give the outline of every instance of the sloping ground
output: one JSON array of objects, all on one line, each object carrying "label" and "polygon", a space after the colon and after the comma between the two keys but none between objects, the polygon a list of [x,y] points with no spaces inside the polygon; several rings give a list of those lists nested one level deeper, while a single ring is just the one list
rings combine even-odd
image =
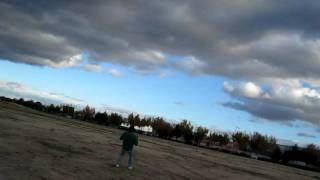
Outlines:
[{"label": "sloping ground", "polygon": [[231,179],[244,180],[253,179],[257,180],[262,179],[282,179],[289,180],[320,179],[320,174],[316,173],[261,161],[254,160],[194,147],[150,137],[139,135],[140,144],[135,150],[134,170],[126,170],[125,161],[123,166],[119,168],[113,167],[116,159],[121,147],[119,137],[122,132],[119,130],[55,116],[39,112],[17,105],[0,101],[0,180],[15,179],[31,180],[44,179],[82,179],[86,180],[90,179],[143,179],[147,180],[152,179],[162,179],[166,180],[173,179]]}]

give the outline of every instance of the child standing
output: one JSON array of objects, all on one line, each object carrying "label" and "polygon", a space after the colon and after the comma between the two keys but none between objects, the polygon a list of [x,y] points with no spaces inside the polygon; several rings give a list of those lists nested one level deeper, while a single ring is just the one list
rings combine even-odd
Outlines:
[{"label": "child standing", "polygon": [[117,167],[119,167],[122,159],[125,154],[128,153],[129,157],[128,162],[128,169],[132,170],[132,165],[133,147],[134,145],[138,146],[138,138],[134,133],[134,126],[130,126],[127,132],[125,132],[121,135],[120,140],[122,140],[122,149],[120,154],[117,160],[116,168]]}]

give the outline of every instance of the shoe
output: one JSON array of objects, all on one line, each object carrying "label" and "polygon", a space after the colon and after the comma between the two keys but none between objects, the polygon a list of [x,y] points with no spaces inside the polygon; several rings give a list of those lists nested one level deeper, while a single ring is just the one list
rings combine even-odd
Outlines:
[{"label": "shoe", "polygon": [[116,164],[115,167],[117,167],[117,168],[121,166],[118,164]]},{"label": "shoe", "polygon": [[134,168],[131,166],[129,166],[128,169],[131,170]]}]

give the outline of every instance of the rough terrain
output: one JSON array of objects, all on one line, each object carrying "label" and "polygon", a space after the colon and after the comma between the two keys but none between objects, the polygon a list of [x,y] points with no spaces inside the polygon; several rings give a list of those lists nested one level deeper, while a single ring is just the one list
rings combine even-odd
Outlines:
[{"label": "rough terrain", "polygon": [[119,138],[122,131],[120,130],[56,116],[36,111],[17,105],[0,101],[0,180],[20,180],[67,179],[77,179],[81,180],[96,179],[135,179],[139,180],[160,179],[166,180],[175,179],[226,179],[247,180],[272,179],[297,180],[320,179],[320,173],[312,172],[276,164],[236,156],[164,140],[153,137],[139,136],[140,144],[135,150],[134,169],[130,171],[125,167],[125,159],[121,168],[114,168],[114,162],[121,148]]}]

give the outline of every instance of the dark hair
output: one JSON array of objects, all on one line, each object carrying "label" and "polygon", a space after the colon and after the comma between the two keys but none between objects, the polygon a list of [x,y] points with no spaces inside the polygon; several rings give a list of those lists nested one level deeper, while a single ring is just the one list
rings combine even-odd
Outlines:
[{"label": "dark hair", "polygon": [[130,126],[128,130],[130,132],[134,132],[135,129],[134,126]]}]

